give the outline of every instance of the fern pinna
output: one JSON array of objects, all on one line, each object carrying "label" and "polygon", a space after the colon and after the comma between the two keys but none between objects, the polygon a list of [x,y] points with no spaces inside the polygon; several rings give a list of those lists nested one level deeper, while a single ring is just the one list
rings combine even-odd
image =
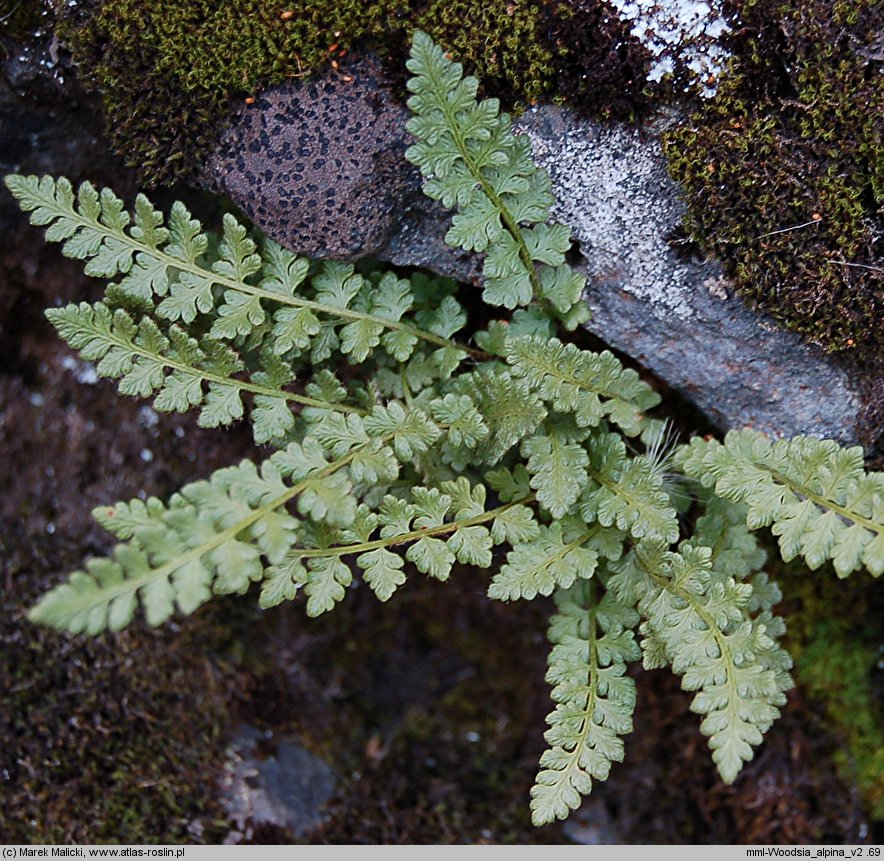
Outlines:
[{"label": "fern pinna", "polygon": [[[647,415],[660,401],[654,390],[609,353],[588,352],[556,338],[556,324],[571,330],[587,318],[582,279],[565,261],[571,231],[551,222],[549,177],[533,163],[527,137],[516,135],[495,100],[476,101],[478,84],[423,33],[416,33],[409,62],[413,144],[407,154],[426,176],[425,192],[455,210],[448,242],[484,254],[484,301],[509,313],[472,332],[454,283],[434,277],[363,271],[342,263],[309,261],[251,233],[228,214],[220,236],[208,235],[180,202],[165,217],[140,195],[131,214],[113,193],[46,177],[7,176],[6,185],[65,255],[85,261],[86,273],[111,280],[104,299],[46,312],[63,338],[124,394],[152,398],[156,410],[198,410],[202,426],[226,425],[247,416],[257,442],[275,448],[261,464],[243,462],[181,489],[167,503],[154,498],[98,508],[94,515],[120,541],[110,558],[93,559],[34,606],[30,619],[74,633],[119,630],[142,608],[149,624],[159,624],[175,612],[190,613],[214,595],[258,589],[263,608],[304,596],[308,615],[321,615],[343,600],[356,573],[386,602],[413,572],[445,581],[456,564],[488,569],[496,546],[503,546],[506,560],[488,582],[489,598],[507,601],[553,596],[548,679],[554,704],[531,806],[536,825],[564,818],[623,755],[636,697],[629,664],[671,668],[690,692],[721,777],[732,782],[778,714],[791,683],[789,657],[777,643],[785,627],[773,611],[781,595],[762,569],[765,558],[750,529],[771,526],[787,559],[802,554],[812,569],[831,559],[842,577],[864,566],[875,576],[884,571],[884,475],[864,473],[861,450],[806,438],[772,443],[749,429],[660,452],[662,422]],[[359,381],[333,373],[344,364],[359,366]],[[675,478],[692,487],[688,504]]]}]

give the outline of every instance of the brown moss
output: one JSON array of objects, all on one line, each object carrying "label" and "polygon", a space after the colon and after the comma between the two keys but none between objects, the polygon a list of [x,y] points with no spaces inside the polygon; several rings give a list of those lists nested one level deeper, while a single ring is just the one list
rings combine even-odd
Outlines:
[{"label": "brown moss", "polygon": [[51,3],[47,0],[0,0],[0,40],[20,40],[25,39],[42,26],[46,25],[51,26],[54,18]]},{"label": "brown moss", "polygon": [[555,47],[555,81],[552,91],[557,99],[583,113],[608,118],[634,119],[649,110],[650,92],[646,79],[650,64],[650,52],[631,34],[630,26],[609,3],[596,0],[567,0],[547,7],[549,39]]},{"label": "brown moss", "polygon": [[782,321],[831,349],[873,358],[884,350],[884,263],[881,244],[884,233],[884,80],[879,63],[862,51],[884,26],[881,4],[863,0],[832,5],[813,0],[785,4],[776,0],[744,0],[732,3],[743,22],[734,43],[735,57],[715,96],[664,139],[671,172],[684,186],[689,208],[687,224],[693,235],[725,262],[740,292]]}]

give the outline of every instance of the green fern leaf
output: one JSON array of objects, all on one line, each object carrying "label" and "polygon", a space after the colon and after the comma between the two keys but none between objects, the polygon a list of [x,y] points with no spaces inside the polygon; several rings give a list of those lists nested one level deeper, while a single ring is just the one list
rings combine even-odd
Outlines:
[{"label": "green fern leaf", "polygon": [[308,597],[306,612],[308,616],[315,617],[331,610],[344,598],[346,588],[352,583],[352,572],[337,556],[317,556],[308,561],[309,571],[304,589]]},{"label": "green fern leaf", "polygon": [[406,577],[402,571],[403,559],[385,548],[381,547],[362,554],[356,558],[356,562],[363,571],[365,580],[382,602],[386,602],[398,587],[405,583]]},{"label": "green fern leaf", "polygon": [[[143,195],[136,200],[134,225],[120,200],[107,189],[99,193],[86,182],[75,197],[69,181],[62,179],[10,176],[6,183],[35,224],[46,226],[48,240],[63,242],[63,253],[86,261],[85,273],[98,277],[120,277],[107,293],[141,306],[158,296],[157,317],[190,326],[201,314],[210,318],[209,336],[254,346],[266,330],[270,334],[268,349],[278,355],[310,350],[313,362],[323,361],[340,348],[356,362],[364,361],[380,343],[399,362],[409,358],[419,340],[454,351],[454,366],[469,352],[435,333],[424,331],[401,318],[412,308],[411,284],[388,273],[371,285],[346,264],[323,263],[309,288],[301,285],[309,271],[309,263],[269,242],[261,255],[244,227],[230,214],[224,216],[221,241],[215,246],[182,204],[174,204],[165,227],[161,216]],[[459,318],[453,298],[435,323],[447,329]]]},{"label": "green fern leaf", "polygon": [[300,589],[306,585],[309,576],[300,559],[296,554],[286,558],[282,562],[267,569],[262,585],[259,601],[260,608],[267,609],[276,606],[285,601],[293,600],[297,595]]},{"label": "green fern leaf", "polygon": [[376,406],[364,420],[365,431],[370,437],[391,436],[393,449],[400,460],[407,462],[413,459],[417,454],[427,451],[441,435],[441,431],[422,410],[415,408],[407,410],[395,401],[385,406]]},{"label": "green fern leaf", "polygon": [[536,492],[536,498],[547,510],[553,518],[561,518],[572,508],[589,480],[587,469],[589,458],[582,446],[567,442],[555,430],[548,434],[535,435],[523,441],[521,445],[522,456],[527,459],[527,468],[532,477],[531,486]]},{"label": "green fern leaf", "polygon": [[[333,526],[355,524],[358,511],[346,470],[356,453],[328,463],[320,442],[308,437],[303,444],[291,444],[257,468],[248,461],[216,472],[211,479],[186,486],[165,506],[154,498],[143,504],[137,501],[97,510],[96,515],[129,543],[119,545],[111,558],[90,561],[86,568],[46,595],[31,612],[31,619],[73,632],[97,633],[109,627],[116,630],[129,623],[140,599],[150,624],[160,624],[177,608],[190,613],[215,594],[244,592],[251,582],[265,578],[265,558],[270,565],[262,599],[266,607],[292,597],[303,587],[308,597],[308,613],[324,612],[341,599],[352,575],[334,552],[310,547],[330,547],[337,538]],[[379,569],[374,577],[380,594],[389,589],[390,573]],[[300,523],[284,508],[293,499],[306,520]],[[304,540],[306,548],[298,556],[297,540]],[[377,554],[380,562],[397,567],[382,554]],[[309,556],[307,573],[299,558]]]},{"label": "green fern leaf", "polygon": [[635,684],[625,673],[627,663],[641,656],[631,632],[616,620],[629,617],[628,609],[618,606],[609,593],[598,603],[592,582],[580,581],[570,589],[556,591],[557,613],[551,621],[549,637],[554,645],[550,653],[547,680],[553,685],[552,696],[557,708],[547,718],[550,727],[544,736],[550,747],[542,756],[535,785],[531,791],[532,822],[538,826],[562,819],[579,806],[582,797],[591,792],[593,780],[606,780],[612,762],[623,760],[624,751],[621,736],[632,731],[632,714],[635,704]]},{"label": "green fern leaf", "polygon": [[631,437],[640,433],[645,423],[644,412],[659,403],[661,398],[630,369],[625,369],[613,355],[606,351],[600,354],[583,351],[572,344],[564,344],[556,339],[536,336],[509,337],[505,344],[506,357],[515,376],[526,380],[536,392],[557,411],[573,413],[581,427],[595,427],[606,416]]},{"label": "green fern leaf", "polygon": [[457,207],[445,242],[471,251],[488,252],[483,267],[485,302],[513,309],[535,301],[548,303],[552,310],[575,326],[589,315],[581,300],[584,279],[566,267],[562,275],[550,274],[563,264],[564,254],[570,246],[570,231],[565,227],[545,225],[553,199],[548,176],[530,158],[530,141],[513,135],[509,115],[501,114],[498,100],[476,101],[478,83],[474,77],[464,77],[461,65],[449,60],[424,32],[416,31],[407,68],[413,73],[407,84],[412,94],[407,103],[414,114],[407,127],[418,141],[406,151],[406,157],[419,167],[426,178],[424,192],[448,208]]},{"label": "green fern leaf", "polygon": [[406,558],[413,563],[418,570],[441,581],[447,580],[456,558],[454,553],[443,540],[429,537],[420,539],[410,546],[406,553]]},{"label": "green fern leaf", "polygon": [[475,460],[490,465],[497,464],[510,449],[535,431],[547,415],[545,408],[532,393],[528,384],[504,371],[494,369],[461,375],[452,383],[456,394],[469,396],[489,430],[489,435],[476,448]]},{"label": "green fern leaf", "polygon": [[634,556],[621,565],[621,570],[635,564],[647,577],[638,587],[638,609],[648,620],[642,629],[658,642],[674,672],[682,676],[682,685],[686,690],[697,691],[691,709],[704,716],[700,729],[709,737],[714,760],[724,782],[732,782],[779,713],[792,682],[787,670],[792,663],[772,637],[780,627],[771,624],[769,614],[750,616],[752,585],[714,571],[711,548],[684,543],[679,554],[663,550],[662,545],[640,545]]},{"label": "green fern leaf", "polygon": [[590,459],[589,474],[592,480],[591,485],[584,492],[580,502],[580,514],[587,523],[597,521],[604,526],[614,526],[638,539],[648,538],[673,544],[679,537],[677,514],[663,485],[661,477],[646,456],[627,458],[624,441],[618,434],[600,433],[592,436],[587,442]]},{"label": "green fern leaf", "polygon": [[559,521],[548,526],[536,525],[533,537],[515,544],[507,556],[507,561],[493,578],[488,590],[489,597],[498,600],[534,599],[537,595],[551,595],[556,588],[569,588],[578,580],[591,578],[597,569],[600,553],[615,559],[620,556],[622,541],[611,544],[604,533],[609,532],[598,526],[565,530]]},{"label": "green fern leaf", "polygon": [[787,561],[801,554],[813,570],[831,558],[839,576],[845,577],[864,565],[875,577],[884,572],[884,473],[865,473],[861,448],[841,449],[835,442],[799,436],[790,440],[770,441],[757,431],[729,431],[723,443],[695,439],[680,451],[678,459],[685,472],[724,498],[745,504],[750,529],[770,525],[778,537],[782,554]]}]

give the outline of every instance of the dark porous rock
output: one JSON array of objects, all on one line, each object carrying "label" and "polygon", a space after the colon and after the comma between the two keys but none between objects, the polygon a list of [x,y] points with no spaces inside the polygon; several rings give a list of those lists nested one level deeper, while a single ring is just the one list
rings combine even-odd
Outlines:
[{"label": "dark porous rock", "polygon": [[346,68],[304,81],[292,79],[267,91],[237,112],[218,149],[209,159],[203,181],[210,187],[227,193],[261,229],[289,248],[316,256],[348,260],[371,254],[386,243],[397,222],[397,214],[404,197],[417,191],[418,173],[405,162],[407,110],[394,99],[376,61],[366,55],[350,62]]}]

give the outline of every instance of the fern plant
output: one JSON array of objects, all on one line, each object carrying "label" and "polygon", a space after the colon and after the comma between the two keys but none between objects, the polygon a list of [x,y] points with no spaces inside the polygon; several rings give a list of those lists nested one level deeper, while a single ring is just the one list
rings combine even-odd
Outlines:
[{"label": "fern plant", "polygon": [[[732,782],[784,705],[791,661],[778,643],[785,625],[773,612],[781,594],[763,571],[765,556],[750,530],[771,526],[787,559],[802,554],[812,569],[831,559],[840,577],[864,567],[877,576],[884,570],[884,474],[863,472],[862,452],[806,437],[772,443],[750,429],[661,451],[664,424],[648,414],[660,401],[653,389],[608,352],[591,353],[555,337],[557,323],[569,331],[587,318],[581,277],[566,264],[570,230],[550,222],[551,184],[494,100],[476,101],[477,83],[423,34],[416,33],[409,63],[413,144],[406,155],[424,172],[427,193],[455,210],[447,240],[458,247],[485,253],[483,299],[512,313],[472,332],[452,282],[418,274],[360,273],[350,264],[308,261],[249,231],[228,214],[220,238],[207,233],[179,202],[166,218],[140,195],[131,215],[112,192],[48,177],[8,176],[5,182],[34,223],[93,276],[111,280],[103,300],[47,311],[61,336],[124,394],[153,399],[156,410],[199,410],[199,423],[210,428],[248,418],[256,441],[274,449],[259,465],[244,461],[184,487],[168,500],[135,500],[99,508],[94,515],[120,542],[110,557],[91,560],[31,609],[30,619],[76,634],[120,630],[142,607],[149,625],[195,610],[214,595],[258,590],[262,608],[304,597],[307,615],[318,616],[342,601],[356,575],[384,602],[414,573],[446,581],[457,564],[489,570],[495,545],[505,547],[505,561],[487,584],[490,599],[511,601],[553,596],[548,679],[554,704],[530,808],[536,825],[564,818],[623,755],[636,697],[628,666],[669,667],[690,691],[722,779]],[[692,488],[688,503],[675,477]],[[334,373],[348,364],[360,373]]]}]

